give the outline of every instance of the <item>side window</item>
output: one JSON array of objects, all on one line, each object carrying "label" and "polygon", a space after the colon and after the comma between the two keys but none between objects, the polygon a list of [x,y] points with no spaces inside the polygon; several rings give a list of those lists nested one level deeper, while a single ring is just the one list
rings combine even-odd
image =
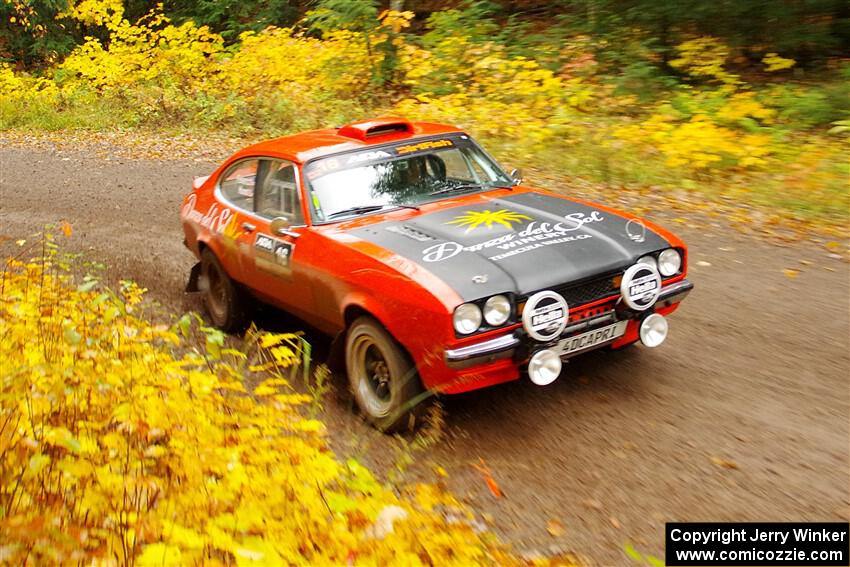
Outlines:
[{"label": "side window", "polygon": [[248,210],[253,210],[253,204],[257,172],[258,170],[259,160],[245,160],[235,164],[222,175],[219,184],[221,192],[225,198],[235,206]]},{"label": "side window", "polygon": [[288,219],[291,225],[299,225],[304,224],[301,202],[295,175],[295,167],[292,163],[281,161],[269,160],[258,188],[256,204],[256,212],[260,215],[271,219],[281,217]]},{"label": "side window", "polygon": [[457,181],[476,181],[473,176],[466,158],[462,155],[460,151],[446,151],[439,154],[445,164],[445,177]]}]

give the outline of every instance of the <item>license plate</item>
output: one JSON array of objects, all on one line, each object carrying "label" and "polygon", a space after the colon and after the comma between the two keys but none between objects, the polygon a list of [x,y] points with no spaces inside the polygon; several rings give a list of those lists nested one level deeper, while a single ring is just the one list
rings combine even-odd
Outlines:
[{"label": "license plate", "polygon": [[558,349],[561,356],[567,355],[593,347],[611,341],[624,335],[628,321],[621,321],[616,323],[561,340],[558,344]]}]

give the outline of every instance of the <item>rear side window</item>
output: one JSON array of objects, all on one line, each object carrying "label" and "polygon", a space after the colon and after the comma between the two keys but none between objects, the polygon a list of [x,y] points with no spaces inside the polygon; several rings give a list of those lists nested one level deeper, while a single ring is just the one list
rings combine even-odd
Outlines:
[{"label": "rear side window", "polygon": [[260,160],[253,159],[238,162],[229,168],[222,176],[219,185],[223,197],[236,206],[248,210],[252,212],[253,208],[256,181]]}]

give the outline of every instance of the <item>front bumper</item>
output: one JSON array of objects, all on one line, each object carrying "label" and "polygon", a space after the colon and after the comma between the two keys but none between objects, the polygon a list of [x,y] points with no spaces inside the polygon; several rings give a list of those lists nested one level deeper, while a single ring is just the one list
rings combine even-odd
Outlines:
[{"label": "front bumper", "polygon": [[[527,347],[524,348],[523,331],[519,329],[512,333],[460,348],[446,350],[444,356],[446,364],[449,368],[460,370],[468,369],[476,366],[490,364],[501,360],[510,359],[518,363],[521,352],[526,354],[531,350]],[[559,339],[626,319],[637,319],[641,316],[653,311],[638,313],[627,311],[620,312],[612,310],[601,314],[585,318],[566,327]],[[694,286],[690,281],[684,279],[662,288],[653,310],[666,309],[680,302],[690,293]],[[578,351],[575,355],[582,354],[587,351]]]}]

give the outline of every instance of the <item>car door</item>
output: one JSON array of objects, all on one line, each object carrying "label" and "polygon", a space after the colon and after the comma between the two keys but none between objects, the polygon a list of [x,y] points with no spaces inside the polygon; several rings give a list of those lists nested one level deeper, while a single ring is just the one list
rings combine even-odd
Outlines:
[{"label": "car door", "polygon": [[253,266],[250,257],[254,244],[254,204],[256,184],[262,161],[257,158],[241,159],[228,167],[219,179],[214,202],[204,217],[216,241],[215,252],[229,274],[238,281],[250,285]]},{"label": "car door", "polygon": [[310,254],[305,249],[314,246],[314,236],[306,225],[299,186],[297,166],[289,161],[268,158],[262,160],[258,172],[254,199],[255,221],[253,245],[251,252],[252,287],[261,295],[275,303],[303,317],[308,316],[313,312],[313,296],[309,280],[309,274],[301,260]]}]

